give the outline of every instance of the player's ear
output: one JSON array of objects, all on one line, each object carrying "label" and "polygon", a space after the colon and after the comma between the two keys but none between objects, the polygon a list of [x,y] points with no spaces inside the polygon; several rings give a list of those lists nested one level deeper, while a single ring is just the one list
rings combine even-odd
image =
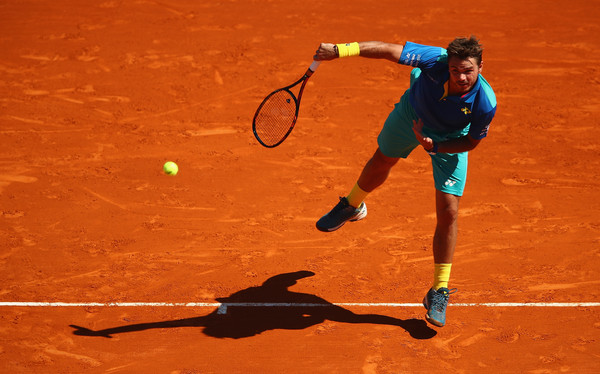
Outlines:
[{"label": "player's ear", "polygon": [[483,60],[482,60],[479,65],[479,72],[481,73],[483,66]]}]

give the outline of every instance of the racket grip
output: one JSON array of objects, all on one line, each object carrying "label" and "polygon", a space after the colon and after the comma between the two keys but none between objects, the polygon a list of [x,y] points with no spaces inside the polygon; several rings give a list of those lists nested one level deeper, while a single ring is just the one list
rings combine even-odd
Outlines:
[{"label": "racket grip", "polygon": [[309,70],[314,73],[320,64],[320,61],[313,61],[311,65],[309,66]]}]

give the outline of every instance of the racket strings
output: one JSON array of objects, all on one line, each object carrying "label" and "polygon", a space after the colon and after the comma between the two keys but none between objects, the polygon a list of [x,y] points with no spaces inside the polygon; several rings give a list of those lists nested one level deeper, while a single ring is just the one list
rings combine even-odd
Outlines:
[{"label": "racket strings", "polygon": [[259,138],[267,145],[275,145],[284,139],[291,129],[295,122],[296,112],[296,102],[294,98],[288,91],[283,90],[277,92],[272,95],[263,103],[255,120],[255,130]]}]

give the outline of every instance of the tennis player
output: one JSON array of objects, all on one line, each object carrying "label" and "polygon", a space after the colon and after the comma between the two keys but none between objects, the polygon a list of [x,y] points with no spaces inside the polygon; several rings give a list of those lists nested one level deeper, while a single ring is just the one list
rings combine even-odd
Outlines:
[{"label": "tennis player", "polygon": [[341,197],[339,203],[315,224],[319,230],[326,232],[335,231],[349,221],[357,221],[366,217],[367,209],[364,201],[368,194],[384,183],[392,167],[402,158],[406,158],[417,147],[422,147],[431,157],[435,187],[437,223],[433,239],[434,283],[422,302],[427,310],[426,319],[435,326],[444,326],[446,322],[446,309],[450,296],[456,289],[449,290],[448,286],[457,236],[457,221],[460,198],[463,194],[467,173],[468,152],[474,149],[487,134],[489,126],[496,112],[496,98],[491,86],[481,75],[482,67],[482,47],[475,36],[468,38],[456,38],[445,48],[424,45],[408,42],[402,45],[377,41],[342,44],[321,43],[313,59],[320,61],[353,56],[388,60],[413,67],[410,76],[410,88],[406,91],[387,118],[378,137],[378,148],[364,167],[357,182],[346,197]]}]

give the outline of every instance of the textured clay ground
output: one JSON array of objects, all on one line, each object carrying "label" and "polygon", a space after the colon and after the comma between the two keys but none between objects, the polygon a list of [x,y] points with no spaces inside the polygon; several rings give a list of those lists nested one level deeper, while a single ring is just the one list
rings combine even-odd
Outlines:
[{"label": "textured clay ground", "polygon": [[[0,372],[11,373],[407,373],[419,372],[588,373],[600,371],[600,307],[511,307],[449,306],[447,327],[428,327],[422,307],[385,306],[381,303],[420,303],[432,279],[431,239],[435,222],[431,167],[426,154],[418,151],[395,167],[387,183],[368,198],[369,217],[328,235],[315,230],[314,222],[349,191],[376,146],[376,137],[385,118],[408,85],[409,68],[388,62],[354,58],[323,63],[305,89],[298,126],[284,144],[272,150],[259,146],[250,130],[253,113],[266,93],[294,81],[306,70],[319,43],[378,40],[446,46],[455,36],[478,35],[485,46],[483,74],[497,92],[498,111],[488,136],[470,156],[469,182],[461,204],[460,231],[451,284],[459,290],[450,301],[457,303],[597,302],[600,295],[600,207],[599,198],[600,31],[598,1],[485,1],[466,4],[386,0],[366,2],[328,1],[119,1],[1,1],[0,7],[0,302],[108,303],[112,302],[213,303],[225,301],[307,303],[375,303],[379,305],[311,308],[229,308],[225,314],[210,306],[109,307],[105,306],[0,307]],[[178,162],[181,171],[173,178],[160,170],[166,160]],[[76,335],[84,329],[102,331],[113,338]]]}]

